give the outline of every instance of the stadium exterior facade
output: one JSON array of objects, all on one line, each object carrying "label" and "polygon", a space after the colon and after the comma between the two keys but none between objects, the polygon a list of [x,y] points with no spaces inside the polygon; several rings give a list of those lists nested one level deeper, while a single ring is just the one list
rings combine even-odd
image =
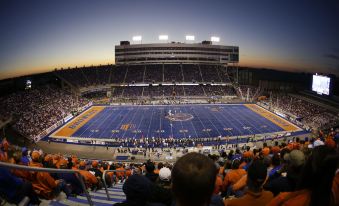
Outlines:
[{"label": "stadium exterior facade", "polygon": [[117,65],[142,64],[210,64],[226,65],[229,63],[239,63],[239,47],[235,46],[213,45],[208,41],[204,41],[201,43],[190,44],[174,42],[170,43],[146,44],[135,44],[131,45],[128,41],[122,41],[120,44],[115,46],[115,62]]}]

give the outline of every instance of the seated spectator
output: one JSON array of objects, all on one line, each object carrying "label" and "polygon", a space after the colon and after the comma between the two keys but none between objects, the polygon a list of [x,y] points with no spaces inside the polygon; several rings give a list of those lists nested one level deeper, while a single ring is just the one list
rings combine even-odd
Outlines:
[{"label": "seated spectator", "polygon": [[32,183],[24,181],[23,179],[17,177],[11,173],[9,169],[2,167],[0,167],[0,196],[5,198],[9,203],[18,204],[19,204],[22,199],[27,196],[30,200],[29,203],[31,204],[35,204],[39,205],[40,201],[33,189],[32,184]]},{"label": "seated spectator", "polygon": [[99,169],[99,165],[98,161],[92,161],[92,167],[89,169],[87,170],[91,172],[95,175],[96,178],[101,179],[102,179],[103,174],[101,170]]},{"label": "seated spectator", "polygon": [[131,177],[127,179],[123,186],[123,192],[125,193],[126,197],[126,201],[122,203],[117,203],[113,205],[115,206],[145,206],[149,200],[151,196],[152,188],[152,183],[149,179],[144,176],[140,175],[132,175]]},{"label": "seated spectator", "polygon": [[233,160],[231,166],[231,170],[229,170],[226,174],[224,178],[223,185],[223,191],[226,192],[227,192],[227,196],[230,195],[232,190],[231,187],[234,184],[243,176],[246,175],[246,171],[243,169],[239,169],[240,162],[238,159],[234,159],[236,160]]},{"label": "seated spectator", "polygon": [[150,181],[154,183],[157,179],[158,178],[158,174],[156,174],[154,173],[155,167],[153,162],[149,161],[148,160],[145,166],[146,168],[146,175],[145,175]]},{"label": "seated spectator", "polygon": [[268,177],[271,177],[276,174],[276,172],[280,170],[282,166],[280,160],[280,156],[276,153],[272,156],[271,160],[272,168],[269,172],[268,175]]},{"label": "seated spectator", "polygon": [[304,153],[299,150],[294,150],[288,154],[285,154],[284,158],[287,162],[285,166],[285,167],[280,170],[275,172],[276,176],[273,174],[264,186],[264,189],[270,191],[275,195],[279,194],[281,192],[294,191],[296,187],[296,185],[301,175],[301,172],[305,162],[305,158]]},{"label": "seated spectator", "polygon": [[123,165],[124,164],[118,164],[118,168],[116,168],[116,177],[118,182],[120,180],[122,182],[124,181],[126,177],[125,177],[126,175],[124,171],[125,169]]},{"label": "seated spectator", "polygon": [[171,171],[170,169],[166,167],[162,167],[159,172],[159,177],[156,182],[152,190],[152,195],[150,201],[150,202],[155,203],[159,203],[169,206],[172,204],[172,199],[173,199],[171,191]]},{"label": "seated spectator", "polygon": [[332,186],[332,190],[334,201],[334,205],[339,205],[339,167],[336,172],[335,178],[334,178]]},{"label": "seated spectator", "polygon": [[28,155],[28,149],[25,147],[23,147],[22,150],[22,155],[21,160],[22,164],[28,166],[30,161],[31,161],[31,160]]},{"label": "seated spectator", "polygon": [[[74,173],[58,173],[57,175],[58,179],[64,180],[66,183],[66,184],[70,185],[71,193],[72,194],[79,195],[83,193],[83,191],[80,180],[78,179]],[[60,169],[69,169],[68,161],[64,159],[62,159],[60,163]]]},{"label": "seated spectator", "polygon": [[271,149],[272,153],[274,154],[278,154],[280,151],[280,149],[278,141],[275,141],[274,145]]},{"label": "seated spectator", "polygon": [[267,175],[267,169],[265,165],[260,160],[256,160],[250,165],[248,169],[247,182],[248,191],[246,193],[243,197],[232,199],[226,199],[225,202],[225,206],[235,206],[240,205],[238,206],[246,205],[257,206],[266,205],[273,198],[273,194],[271,192],[267,191],[263,191],[262,186],[266,179]]},{"label": "seated spectator", "polygon": [[176,206],[206,206],[210,203],[214,188],[216,175],[216,170],[214,162],[209,158],[201,154],[197,153],[188,153],[180,158],[176,163],[173,168],[172,173],[172,189],[176,203]]},{"label": "seated spectator", "polygon": [[[62,180],[55,180],[49,173],[45,172],[33,172],[32,175],[32,182],[33,188],[39,195],[39,196],[47,199],[51,199],[55,197],[59,194],[61,190],[65,192],[68,197],[70,195],[70,191],[68,190],[66,185],[64,181]],[[40,162],[40,153],[37,151],[33,151],[32,154],[32,162],[30,162],[29,166],[34,167],[41,167],[42,169],[43,165]]]},{"label": "seated spectator", "polygon": [[86,186],[92,189],[93,190],[97,190],[95,189],[99,188],[99,183],[97,178],[93,174],[86,170],[86,163],[83,161],[82,160],[79,164],[79,171],[80,173],[84,178]]},{"label": "seated spectator", "polygon": [[334,205],[334,199],[331,192],[334,176],[337,168],[339,156],[334,152],[336,151],[326,146],[322,145],[315,148],[305,164],[303,169],[302,174],[299,179],[298,184],[295,191],[291,192],[282,192],[276,197],[268,204],[269,206],[286,205],[295,205],[312,206],[319,205],[323,206]]}]

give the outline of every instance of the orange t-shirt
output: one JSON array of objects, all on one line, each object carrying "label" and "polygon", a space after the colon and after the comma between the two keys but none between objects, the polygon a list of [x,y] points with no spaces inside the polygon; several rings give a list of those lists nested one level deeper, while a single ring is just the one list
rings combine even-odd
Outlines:
[{"label": "orange t-shirt", "polygon": [[339,171],[338,171],[335,176],[333,180],[332,189],[332,193],[333,191],[335,205],[339,205]]},{"label": "orange t-shirt", "polygon": [[275,146],[271,148],[272,153],[274,154],[278,154],[280,151],[280,147],[279,146]]},{"label": "orange t-shirt", "polygon": [[299,190],[301,191],[289,192],[282,192],[273,199],[266,205],[269,206],[296,206],[294,205],[303,206],[307,206],[310,204],[311,196],[311,192],[308,190]]},{"label": "orange t-shirt", "polygon": [[[39,191],[40,195],[44,197],[45,198],[49,199],[53,198],[53,192],[52,194],[53,189],[57,186],[57,182],[55,181],[53,177],[51,177],[49,173],[45,172],[32,172],[32,183],[33,189]],[[34,167],[43,167],[41,163],[31,162],[30,162],[29,166]]]},{"label": "orange t-shirt", "polygon": [[245,195],[239,198],[230,199],[226,199],[224,202],[224,205],[227,206],[261,206],[265,205],[272,200],[273,196],[272,192],[268,191],[264,191],[257,193],[255,193],[248,191]]},{"label": "orange t-shirt", "polygon": [[252,158],[253,156],[253,152],[249,151],[245,151],[243,154],[243,157],[246,158]]},{"label": "orange t-shirt", "polygon": [[79,170],[80,174],[84,177],[86,185],[90,187],[92,185],[94,185],[98,183],[98,181],[96,177],[91,173],[89,171],[83,170]]},{"label": "orange t-shirt", "polygon": [[243,175],[247,174],[247,172],[243,169],[233,169],[229,171],[225,176],[223,183],[223,191],[226,191],[227,187],[236,183]]},{"label": "orange t-shirt", "polygon": [[217,194],[215,195],[219,194],[219,193],[222,189],[223,183],[222,179],[218,174],[216,177],[215,185],[214,189],[213,194]]},{"label": "orange t-shirt", "polygon": [[234,183],[232,187],[233,191],[236,191],[242,189],[246,186],[247,182],[247,175],[243,175],[236,183]]},{"label": "orange t-shirt", "polygon": [[262,153],[264,156],[268,156],[270,152],[270,149],[267,147],[266,147],[262,149]]}]

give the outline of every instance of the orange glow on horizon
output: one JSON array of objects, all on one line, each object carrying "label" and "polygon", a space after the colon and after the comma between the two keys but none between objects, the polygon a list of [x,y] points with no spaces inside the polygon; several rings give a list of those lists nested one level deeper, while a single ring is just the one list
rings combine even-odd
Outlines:
[{"label": "orange glow on horizon", "polygon": [[[115,58],[111,58],[114,60],[107,60],[99,59],[93,60],[88,60],[80,63],[72,62],[60,64],[41,65],[37,67],[33,66],[25,68],[16,68],[3,71],[0,70],[0,80],[17,77],[42,73],[54,71],[55,68],[59,69],[64,68],[73,68],[77,67],[90,66],[94,65],[94,66],[111,64],[115,64]],[[280,70],[294,72],[301,72],[306,69],[315,69],[313,70],[322,69],[319,67],[315,67],[315,65],[304,65],[298,64],[294,62],[290,62],[286,61],[284,62],[274,59],[268,59],[256,58],[244,56],[244,57],[240,56],[240,61],[238,65],[242,67],[263,68]]]}]

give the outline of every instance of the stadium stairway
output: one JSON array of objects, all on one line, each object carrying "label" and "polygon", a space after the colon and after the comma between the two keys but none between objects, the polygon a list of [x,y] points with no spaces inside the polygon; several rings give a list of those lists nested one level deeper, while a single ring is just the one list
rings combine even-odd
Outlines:
[{"label": "stadium stairway", "polygon": [[[107,199],[107,196],[104,188],[95,192],[94,191],[90,191],[89,193],[92,199],[94,205],[103,206],[110,206],[113,204],[124,201],[125,199],[125,195],[122,190],[122,187],[123,183],[119,183],[110,188],[107,188],[110,195],[110,200]],[[80,195],[76,197],[69,197],[68,199],[64,198],[61,199],[63,200],[53,200],[48,202],[50,203],[46,204],[42,203],[41,205],[62,206],[68,205],[68,206],[72,205],[73,206],[77,205],[82,206],[89,205],[89,204],[85,195]]]}]

